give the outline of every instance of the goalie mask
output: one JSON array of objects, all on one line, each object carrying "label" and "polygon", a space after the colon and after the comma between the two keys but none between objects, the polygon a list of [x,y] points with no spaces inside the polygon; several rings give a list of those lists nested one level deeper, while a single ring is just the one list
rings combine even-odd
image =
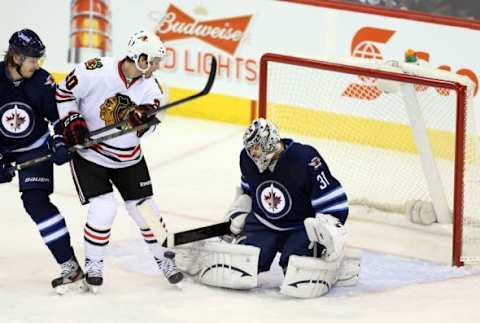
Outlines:
[{"label": "goalie mask", "polygon": [[271,122],[262,118],[260,118],[253,121],[249,128],[245,131],[243,138],[244,147],[248,155],[256,165],[260,173],[262,173],[269,167],[276,152],[281,149],[281,139],[277,127]]},{"label": "goalie mask", "polygon": [[[127,46],[128,50],[127,56],[133,60],[137,68],[144,73],[153,65],[155,64],[155,61],[159,61],[163,59],[166,55],[166,51],[165,47],[163,43],[157,35],[147,32],[143,31],[139,31],[132,36],[129,41]],[[148,64],[146,69],[140,67],[138,63],[141,55],[146,55]]]}]

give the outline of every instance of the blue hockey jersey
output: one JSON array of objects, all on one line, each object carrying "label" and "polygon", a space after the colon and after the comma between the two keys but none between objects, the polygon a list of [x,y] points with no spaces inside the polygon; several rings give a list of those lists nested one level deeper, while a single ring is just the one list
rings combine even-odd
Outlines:
[{"label": "blue hockey jersey", "polygon": [[55,82],[49,73],[42,69],[37,70],[31,78],[13,82],[7,75],[6,67],[4,62],[0,62],[0,152],[4,154],[13,151],[23,151],[36,148],[44,144],[49,134],[48,125],[49,122],[54,122],[59,119],[55,98]]},{"label": "blue hockey jersey", "polygon": [[325,161],[314,147],[295,142],[290,139],[282,139],[286,149],[282,153],[275,166],[273,172],[269,169],[261,173],[243,148],[240,155],[241,181],[241,186],[245,193],[251,195],[253,202],[252,213],[259,222],[273,230],[284,231],[303,227],[303,221],[308,217],[314,217],[317,213],[329,214],[338,218],[344,224],[348,215],[348,203],[346,194],[341,184],[331,173]]}]

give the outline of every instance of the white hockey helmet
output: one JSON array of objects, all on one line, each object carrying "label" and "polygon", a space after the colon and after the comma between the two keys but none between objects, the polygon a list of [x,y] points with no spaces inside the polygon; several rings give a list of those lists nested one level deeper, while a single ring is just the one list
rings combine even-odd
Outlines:
[{"label": "white hockey helmet", "polygon": [[243,144],[248,155],[254,162],[259,170],[262,174],[269,166],[276,152],[281,149],[281,139],[277,127],[271,122],[263,118],[259,118],[254,120],[244,134],[243,139]]},{"label": "white hockey helmet", "polygon": [[[166,49],[163,43],[158,36],[150,32],[146,32],[142,30],[133,34],[129,41],[127,46],[128,48],[127,56],[134,61],[137,68],[144,73],[149,69],[151,65],[155,58],[163,59],[166,54]],[[146,69],[139,68],[138,61],[142,54],[147,56],[148,65]]]}]

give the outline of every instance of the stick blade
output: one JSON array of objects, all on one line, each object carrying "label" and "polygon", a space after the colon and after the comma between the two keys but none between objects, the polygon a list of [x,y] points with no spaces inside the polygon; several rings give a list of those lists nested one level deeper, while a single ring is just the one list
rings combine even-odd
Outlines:
[{"label": "stick blade", "polygon": [[230,233],[230,222],[224,222],[206,226],[197,228],[185,231],[175,233],[168,238],[162,245],[170,248],[188,243],[228,234]]}]

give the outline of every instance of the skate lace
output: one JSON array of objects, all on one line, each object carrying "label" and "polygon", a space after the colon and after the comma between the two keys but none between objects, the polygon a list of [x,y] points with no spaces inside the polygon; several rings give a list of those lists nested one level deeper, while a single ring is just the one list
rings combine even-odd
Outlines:
[{"label": "skate lace", "polygon": [[103,260],[96,260],[86,259],[86,267],[85,265],[86,271],[89,277],[102,277],[103,273]]},{"label": "skate lace", "polygon": [[177,273],[178,271],[176,266],[174,260],[166,258],[158,259],[160,258],[155,258],[159,267],[159,268],[164,274],[167,278],[168,278]]},{"label": "skate lace", "polygon": [[68,278],[75,273],[76,273],[78,266],[78,265],[75,260],[70,260],[66,262],[61,264],[61,270],[62,270],[60,275],[64,278]]}]

